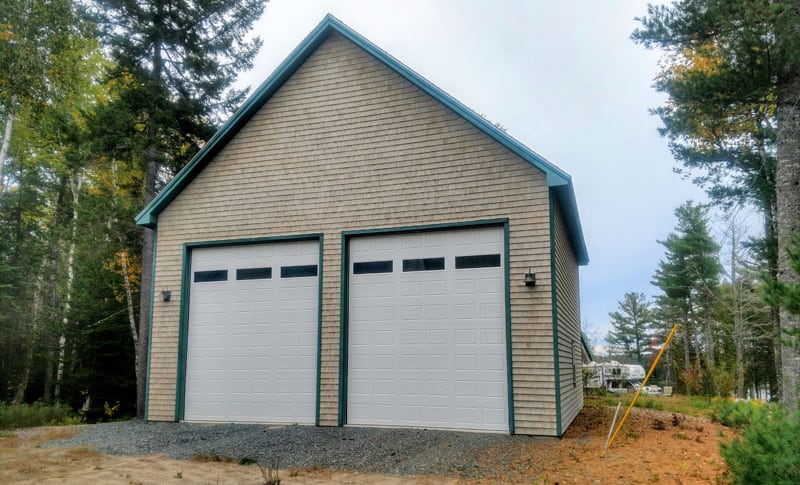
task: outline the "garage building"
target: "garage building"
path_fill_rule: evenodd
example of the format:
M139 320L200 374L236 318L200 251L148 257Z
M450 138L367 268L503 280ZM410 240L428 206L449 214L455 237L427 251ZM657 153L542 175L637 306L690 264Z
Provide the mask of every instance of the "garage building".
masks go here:
M149 356L146 419L160 421L288 423L328 426L398 426L561 436L582 406L578 266L589 262L570 177L330 15L324 19L136 219L156 232L153 302Z

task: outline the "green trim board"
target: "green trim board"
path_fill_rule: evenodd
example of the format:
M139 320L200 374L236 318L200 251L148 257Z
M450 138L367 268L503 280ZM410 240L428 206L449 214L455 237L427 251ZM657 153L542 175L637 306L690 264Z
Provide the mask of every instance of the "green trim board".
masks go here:
M193 249L200 248L259 244L286 241L317 240L320 248L320 266L318 272L318 283L321 293L322 277L322 255L323 233L313 233L312 234L288 235L238 239L189 242L183 244L181 291L181 303L179 321L179 334L175 410L175 422L183 420L185 409L185 386L188 345L188 331L191 272L191 254ZM317 363L317 387L316 404L317 412L316 421L319 421L318 413L320 402L321 346L321 336L318 336ZM321 334L321 314L322 298L318 302L318 334Z
M510 434L515 434L515 423L513 381L512 340L511 323L510 277L510 253L509 230L509 222L507 219L503 224L503 229L505 261L504 273L505 299L506 337L507 372L508 392L509 428Z
M341 235L341 278L340 301L339 398L339 413L338 426L344 426L347 422L348 335L349 279L349 242L352 237L387 234L394 234L416 232L439 231L476 227L503 226L504 239L505 267L504 271L505 305L507 365L507 378L509 425L509 434L515 434L513 395L512 353L511 336L510 288L509 249L509 218L497 218L495 219L434 224L379 228L343 231Z
M555 215L555 199L551 191L549 207L550 255L551 263L551 292L552 324L554 380L555 389L556 435L560 437L562 434L562 410L560 376L560 368L558 344L558 321L557 298L556 252L555 227L554 219Z
M136 217L137 224L148 227L155 227L158 222L158 216L256 113L325 41L334 33L344 37L409 82L441 103L485 134L545 174L549 188L556 188L555 194L559 201L575 253L580 264L588 264L588 256L580 222L574 190L570 176L538 154L495 126L484 118L332 16L328 14L262 84L254 92L237 111L172 180Z
M316 393L315 416L315 425L319 427L320 423L321 389L321 364L322 342L322 312L323 290L323 275L324 235L320 233L319 238L318 284L318 314L317 337L317 374Z
M148 420L149 402L151 350L152 344L153 312L154 308L155 288L156 259L157 251L157 241L158 233L157 228L153 228L153 242L152 255L151 276L150 309L149 318L147 324L148 330L147 335L148 337L146 363L147 361L146 376L146 380L144 394L144 410L143 417L146 422ZM138 348L134 350L138 352Z
M349 277L348 265L349 253L349 248L348 235L343 232L341 236L341 251L340 304L339 359L339 381L338 416L337 425L340 427L346 423L347 411L346 403L347 387L347 371L348 361L347 357L348 337Z
M178 422L183 418L185 407L185 385L187 358L188 332L188 321L190 293L189 290L190 286L191 266L191 246L187 244L183 244L181 283L181 302L179 318L179 330L178 351L177 372L175 394L175 410L174 421Z
M496 218L494 219L446 223L431 224L381 228L343 231L342 234L343 237L384 234L393 233L432 231L433 230L444 230L506 224L510 221L506 218Z

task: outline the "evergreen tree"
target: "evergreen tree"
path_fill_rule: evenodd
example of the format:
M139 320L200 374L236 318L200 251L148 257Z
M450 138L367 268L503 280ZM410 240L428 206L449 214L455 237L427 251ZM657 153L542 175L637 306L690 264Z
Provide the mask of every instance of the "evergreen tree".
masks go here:
M242 101L245 93L229 89L237 73L252 66L252 61L261 44L257 37L249 41L246 37L252 25L262 14L266 0L182 0L177 2L161 0L98 0L90 5L105 28L105 37L116 65L110 75L126 87L117 101L128 114L122 118L130 122L122 128L120 143L106 148L117 152L120 157L141 163L144 173L143 203L147 204L171 175L177 172L215 131L215 122L228 113ZM139 416L143 414L148 341L153 243L153 232L146 228L141 236L142 267L138 332L137 408Z
M703 379L703 355L705 359L706 377L711 380L712 386L715 372L715 341L713 327L712 310L719 287L720 265L717 258L719 247L709 234L708 223L704 209L688 201L676 209L675 213L678 219L676 232L670 233L666 240L660 242L666 249L666 259L660 262L655 274L653 283L665 292L661 304L673 308L680 317L683 329L684 369L688 376ZM704 338L702 342L698 337L698 327L702 327Z
M66 338L74 326L71 317L74 275L74 253L77 224L75 199L80 197L80 187L86 154L80 142L84 134L84 113L94 100L99 53L89 25L81 17L72 2L60 0L47 1L28 0L0 4L0 113L5 116L0 162L3 169L0 181L7 181L0 189L0 286L0 299L6 302L0 315L0 326L11 330L0 335L0 351L3 355L2 376L4 397L17 403L27 398L50 397L53 390L60 389L67 349L73 343ZM28 384L36 381L37 389L31 391Z
M657 111L665 122L664 133L670 137L676 156L689 168L699 168L705 171L699 182L707 184L713 196L746 198L757 201L765 213L767 238L775 237L771 252L773 278L789 286L800 281L800 276L791 266L788 251L791 241L800 231L800 131L800 0L679 0L670 5L648 6L648 16L641 19L642 28L633 33L633 38L648 47L662 48L673 56L657 79L657 87L669 95L667 105ZM791 345L781 348L780 329L792 334L800 325L800 317L782 307L775 333L776 360L779 364L787 405L796 408L800 359Z
M622 353L638 364L644 364L643 358L645 354L653 335L651 328L652 324L652 317L649 303L643 293L630 292L625 294L622 300L618 302L618 311L609 313L613 330L609 331L606 339L610 347L615 349L616 353Z

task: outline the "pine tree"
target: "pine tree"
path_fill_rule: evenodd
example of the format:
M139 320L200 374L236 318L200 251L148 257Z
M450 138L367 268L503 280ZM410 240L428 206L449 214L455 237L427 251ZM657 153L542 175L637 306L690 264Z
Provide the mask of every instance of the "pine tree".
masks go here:
M237 73L252 66L252 61L261 44L258 37L250 40L246 38L252 25L262 14L266 0L182 0L177 2L161 0L99 0L92 6L105 28L105 37L117 67L110 73L127 87L118 100L131 114L125 118L135 122L124 127L125 139L121 146L129 160L139 160L145 169L143 203L149 203L169 176L177 172L214 132L216 120L228 113L243 100L245 92L230 90ZM137 405L138 415L143 415L149 326L153 238L152 230L144 229L142 236L142 264L139 330L138 334Z
M719 277L721 269L718 259L719 247L709 234L708 223L704 209L688 201L675 210L678 221L675 232L669 234L666 240L659 242L666 248L666 259L660 262L655 274L653 283L661 289L668 302L661 302L678 310L681 316L683 329L684 363L685 372L691 371L701 378L703 369L703 357L705 357L707 376L713 384L715 372L715 341L713 329L712 310L719 287ZM698 337L698 327L702 327L704 337L702 346Z
M606 339L610 347L614 348L617 353L623 353L638 364L644 364L643 357L653 335L651 328L652 324L652 317L650 309L650 304L643 293L625 293L622 300L618 302L618 311L609 313L613 329L608 334Z
M773 278L789 285L800 282L800 276L792 269L788 252L791 240L800 232L800 131L800 0L679 0L670 5L649 6L647 16L641 19L642 28L633 33L633 38L648 47L662 48L672 56L657 80L657 87L669 95L667 105L657 111L665 122L664 133L670 137L676 157L689 169L699 168L705 172L697 181L707 185L718 200L730 197L757 201L765 214L765 228L770 247ZM782 307L775 331L776 360L780 368L787 405L796 409L800 359L791 347L781 347L781 329L790 333L800 326L800 318Z

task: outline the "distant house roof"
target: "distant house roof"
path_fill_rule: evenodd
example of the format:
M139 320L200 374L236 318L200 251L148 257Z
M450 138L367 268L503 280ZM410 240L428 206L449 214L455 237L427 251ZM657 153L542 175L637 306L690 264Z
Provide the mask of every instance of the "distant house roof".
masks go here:
M331 15L327 15L276 70L263 82L236 112L173 179L136 217L136 224L154 229L157 225L158 216L214 157L332 33L338 33L370 54L408 81L440 102L468 121L490 137L546 174L547 184L553 191L563 216L579 264L584 265L588 263L588 255L580 223L573 186L569 175L489 122L485 119L372 43Z

